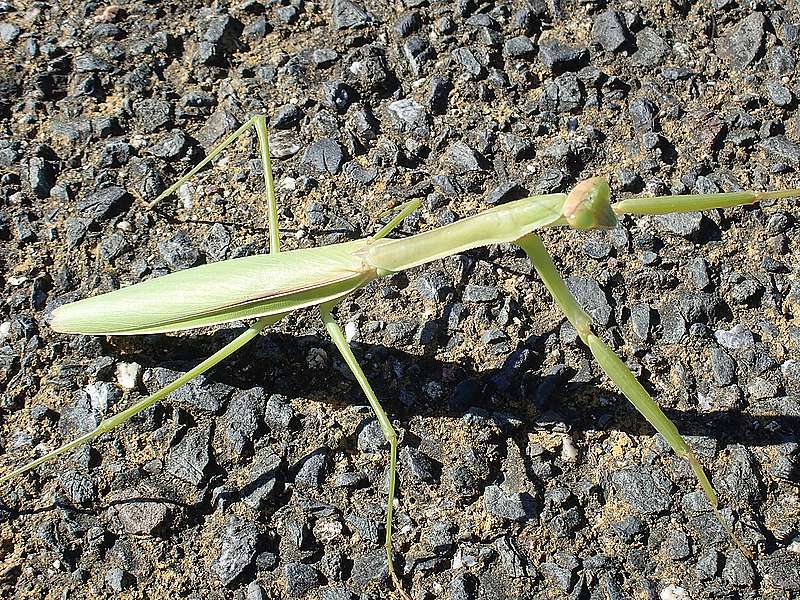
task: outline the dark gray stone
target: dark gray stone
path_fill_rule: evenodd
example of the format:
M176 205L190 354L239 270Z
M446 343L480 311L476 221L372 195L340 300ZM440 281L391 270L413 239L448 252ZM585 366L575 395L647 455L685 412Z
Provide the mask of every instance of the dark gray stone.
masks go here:
M708 263L703 257L696 257L689 262L688 269L689 280L698 290L702 290L708 287L710 283L710 277L708 271Z
M632 61L639 66L650 67L655 67L661 65L668 54L670 49L666 42L651 28L646 28L637 33L636 38L637 51L632 55Z
M656 467L649 469L643 466L636 466L613 472L611 476L611 480L617 492L621 494L632 508L637 512L641 514L651 515L665 513L671 507L671 491L672 485L660 469Z
M776 106L784 108L789 106L794 102L794 97L790 89L779 82L773 81L766 82L766 88L767 94L770 99Z
M393 321L387 324L385 332L387 342L391 344L404 345L413 343L414 337L418 327L418 323L410 318L405 320Z
M226 109L220 106L209 118L195 136L204 148L209 149L221 142L223 138L237 129L240 124L236 116Z
M448 600L474 600L477 596L477 587L473 576L468 573L457 573L451 580Z
M290 131L279 131L271 133L269 140L271 157L278 159L288 158L295 155L301 148L301 147L294 132Z
M171 395L172 400L193 406L201 410L216 413L231 394L233 389L225 384L217 383L207 383L205 376L201 375L174 391ZM152 392L169 384L184 373L161 367L157 367L152 370L153 376L148 384L148 388Z
M464 47L460 47L453 50L451 54L453 58L462 68L466 72L474 79L480 78L484 73L484 68L470 48Z
M783 135L777 135L761 142L760 146L777 159L788 162L796 167L800 165L800 144L792 141Z
M372 582L383 583L388 580L388 565L386 552L382 547L364 554L354 557L350 580L357 592L366 588L366 586Z
M720 562L721 557L718 551L712 548L705 551L698 560L695 566L695 572L701 581L711 581L719 575Z
M226 519L225 528L222 536L220 552L218 557L212 564L211 568L225 587L232 587L252 564L256 554L260 533L257 524L240 521L235 515L231 515Z
M686 321L678 305L672 302L666 302L658 312L660 317L661 325L661 340L665 343L675 344L681 342L687 330Z
M267 501L282 489L283 482L281 468L283 463L282 458L273 451L269 446L258 451L247 468L248 478L243 487L238 491L243 502L255 510L262 510Z
M448 282L445 273L439 269L432 268L422 272L416 280L416 288L424 299L435 302L440 302L445 299L448 289Z
M736 500L739 505L752 504L758 501L761 497L758 474L759 468L754 456L746 447L737 444L729 447L728 459L723 470L715 472L714 483L716 488L728 497Z
M262 388L253 388L234 395L229 404L224 417L226 435L234 455L242 456L252 450L254 438L264 417L266 399Z
M441 465L424 453L417 449L407 446L405 446L401 452L401 460L413 477L426 483L435 483L439 478L441 471Z
M577 76L573 73L564 73L552 81L546 83L544 87L544 91L540 99L540 108L544 111L562 113L568 113L576 110L582 106L585 99L585 95L583 87ZM557 184L561 186L561 180ZM560 177L564 177L559 173Z
M118 232L114 232L110 236L104 237L100 244L100 255L106 262L112 262L130 249L124 235Z
M364 539L374 544L379 544L381 537L381 528L379 524L376 520L353 513L346 515L346 520L350 528Z
M587 49L582 47L574 47L566 45L556 40L550 40L541 44L538 55L543 64L555 74L560 74L567 71L576 72L584 66L589 57L589 53Z
M210 430L203 428L193 428L174 446L170 450L166 460L165 468L168 473L198 487L205 478L205 472L211 461L210 442Z
M100 155L99 161L100 167L110 168L119 167L128 163L132 155L133 149L127 142L120 140L110 140L103 148ZM150 151L152 154L152 147Z
M327 173L332 175L338 173L344 160L344 156L342 148L336 140L328 138L313 142L306 150L301 161L314 172L322 174Z
M172 270L180 270L190 268L198 264L200 256L199 252L193 245L185 230L180 230L173 235L169 240L159 243L158 247L162 258Z
M757 568L759 573L764 579L762 585L775 589L782 590L788 592L800 592L800 560L797 553L785 552L778 552L762 560L757 561Z
M630 34L626 25L621 15L616 11L609 9L595 17L591 31L591 39L593 43L599 45L605 50L611 52L616 52L622 49L630 40Z
M529 138L510 133L501 133L499 138L503 148L508 153L516 160L533 157L534 152L534 144Z
M337 80L325 82L322 87L323 95L322 104L327 107L341 114L345 113L354 99L354 90L343 82Z
M632 544L646 533L647 527L644 521L638 517L634 516L628 516L621 521L613 524L612 528L616 534L624 544Z
M76 207L81 216L97 221L105 220L123 211L130 198L125 189L117 186L110 186L95 192L83 199L78 201Z
M780 77L793 73L797 66L797 61L792 49L786 46L776 46L770 49L768 58L770 69L775 76Z
M545 577L554 587L562 592L567 593L573 588L580 565L578 561L574 556L564 553L555 555L556 562L545 562L541 564L539 568Z
M733 26L731 30L725 33L717 45L717 51L720 56L735 68L742 69L753 63L763 50L768 24L765 15L759 12L753 12Z
M374 17L360 5L350 0L333 0L331 11L334 30L353 29L361 28L370 24L374 21Z
M275 14L280 22L289 25L295 23L299 17L300 11L297 5L292 4L287 6L281 6L275 9Z
M0 25L0 41L9 46L15 42L21 33L21 28L11 22L2 22Z
M339 57L339 53L335 50L331 48L317 48L312 53L311 60L317 67L324 68L329 67L337 61Z
M296 562L284 565L283 570L284 576L286 580L288 593L290 598L302 598L320 585L321 581L320 573L312 566Z
M480 154L471 148L465 142L457 141L448 146L444 157L452 172L456 174L461 174L469 172L484 171L485 160Z
M85 506L90 504L96 495L94 484L91 478L84 474L73 470L68 470L61 475L58 481L59 485L66 495L70 502L78 506Z
M436 54L434 50L430 45L426 38L418 35L414 35L406 40L403 45L403 53L413 74L417 75L421 74L424 67L435 58Z
M55 186L56 170L53 164L49 161L42 157L34 156L27 162L27 179L33 193L39 198L45 198L49 197L51 189Z
M412 12L401 16L395 21L393 29L400 37L404 38L416 32L422 25L422 21L418 13Z
M497 287L477 284L468 284L464 289L462 297L464 302L490 302L494 301L499 297L500 293Z
M631 326L634 333L641 341L648 341L651 322L651 310L648 304L638 303L631 306Z
M271 119L271 124L274 128L281 129L287 129L296 125L300 120L303 114L295 104L285 104L278 108L273 115Z
M295 486L299 489L318 489L323 483L329 459L330 450L326 447L321 447L300 459L293 468L295 475Z
M714 377L718 385L724 386L732 384L736 381L736 363L725 351L720 348L716 347L711 350L711 366Z
M355 596L349 591L344 588L340 587L329 587L322 591L321 600L355 600Z
M523 198L527 195L527 190L513 181L506 181L493 189L486 195L485 202L491 206Z
M608 326L611 320L612 310L609 304L605 293L596 281L590 278L578 277L568 277L566 281L567 286L578 302L594 321L600 325L604 326Z
M358 436L358 447L363 452L372 453L379 452L388 447L388 443L377 419L370 417L361 424Z
M663 215L657 215L655 219L661 229L665 230L688 239L693 239L697 238L701 230L701 224L703 217L702 213L698 212L690 212L688 213L671 213Z
M174 161L183 157L190 146L187 137L181 130L173 130L159 140L149 148L149 152L153 155L168 161Z
M598 260L603 260L609 257L612 249L612 245L608 237L601 234L593 234L589 233L586 237L583 243L582 248L583 252L592 258Z
M659 108L650 100L646 98L638 98L631 102L628 109L631 116L632 122L635 130L640 133L648 132L653 130L655 126Z
M264 410L264 421L273 433L277 435L288 433L290 424L295 415L294 410L288 398L279 394L272 394L267 400L267 404Z
M750 562L739 549L733 549L725 556L725 563L721 574L722 580L730 585L737 587L751 587L755 580L755 573L753 567Z
M431 77L429 90L425 98L425 103L432 113L437 114L441 114L446 113L449 94L452 84L449 77L440 75L435 75Z
M492 485L485 488L483 498L485 507L488 512L507 520L516 521L525 521L534 517L536 513L536 508L532 499L527 493L516 493L505 490L499 486Z
M134 104L134 112L138 124L144 132L152 133L172 123L172 105L168 102L156 99L144 99Z
M131 587L132 578L130 574L118 567L113 567L107 571L104 579L106 586L112 591L116 593L120 593Z
M671 560L678 561L688 558L691 554L689 539L683 530L676 529L668 532L662 543L662 548L665 553Z
M526 36L517 36L507 40L504 44L503 49L503 53L506 57L513 58L520 58L529 56L533 54L535 50L535 47L530 38Z

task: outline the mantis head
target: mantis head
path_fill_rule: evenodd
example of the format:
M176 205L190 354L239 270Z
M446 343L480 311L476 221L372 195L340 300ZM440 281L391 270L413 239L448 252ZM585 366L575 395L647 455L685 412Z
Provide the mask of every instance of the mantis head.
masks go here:
M571 227L583 230L603 228L608 229L613 228L619 223L609 204L610 188L606 180L600 176L581 181L569 194L563 206L563 215Z

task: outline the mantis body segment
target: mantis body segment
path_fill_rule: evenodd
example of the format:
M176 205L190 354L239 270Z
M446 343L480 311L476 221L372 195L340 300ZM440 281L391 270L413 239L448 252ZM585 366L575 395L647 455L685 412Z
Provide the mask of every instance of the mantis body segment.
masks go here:
M219 262L181 271L57 308L52 314L51 327L58 332L100 335L127 335L157 333L202 327L249 318L258 319L244 333L175 381L123 411L103 420L96 429L0 477L1 484L109 431L166 397L169 393L221 362L291 311L317 305L325 328L368 400L390 446L389 479L385 545L389 572L398 591L407 597L393 563L392 526L396 479L397 435L331 312L343 298L375 279L483 245L512 242L526 252L552 296L608 376L680 456L687 459L711 505L716 509L717 496L701 465L676 428L616 354L593 332L591 320L572 296L535 230L566 226L581 229L616 227L619 214L661 214L726 207L800 195L799 189L766 193L742 192L650 198L636 198L609 204L610 186L600 177L581 182L571 193L536 196L505 204L445 226L402 239L385 238L419 203L409 202L391 222L370 238L322 247L282 252L265 117L256 115L211 151L205 159L151 203L150 208L170 194L251 127L256 129L265 180L269 216L270 254Z

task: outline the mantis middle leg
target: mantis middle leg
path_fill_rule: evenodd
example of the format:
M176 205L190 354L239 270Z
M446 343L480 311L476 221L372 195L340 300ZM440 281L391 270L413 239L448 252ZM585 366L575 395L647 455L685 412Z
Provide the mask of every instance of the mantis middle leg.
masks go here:
M387 415L383 409L350 347L341 329L332 316L330 311L336 303L328 303L320 306L320 312L327 331L359 384L369 403L377 419L381 429L390 446L389 479L388 504L386 513L385 540L389 573L396 588L405 598L409 598L404 590L394 567L392 545L392 526L396 480L397 450L398 446L397 435Z

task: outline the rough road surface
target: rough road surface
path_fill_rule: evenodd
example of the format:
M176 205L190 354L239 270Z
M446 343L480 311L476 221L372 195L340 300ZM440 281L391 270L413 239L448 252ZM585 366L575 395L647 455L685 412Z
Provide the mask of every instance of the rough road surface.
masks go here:
M47 315L56 305L201 263L264 252L268 246L261 169L251 135L154 212L143 206L251 114L269 114L284 248L309 247L369 235L387 206L422 197L424 207L404 223L400 236L434 227L526 194L560 191L591 175L607 175L617 196L800 187L799 7L797 1L397 0L303 0L60 2L0 1L0 466L4 471L71 438L189 369L242 330L242 325L170 335L111 338L58 335L48 328ZM627 219L613 232L550 231L544 236L570 286L635 373L689 438L720 492L722 513L752 558L729 542L688 469L612 387L554 306L518 248L482 248L375 283L342 303L337 315L400 434L402 448L395 545L405 587L414 599L784 599L800 597L800 511L797 437L800 427L800 207L794 199L710 213ZM227 363L115 432L0 489L0 595L4 598L193 598L365 600L390 597L383 548L387 450L364 399L311 310L286 319Z

